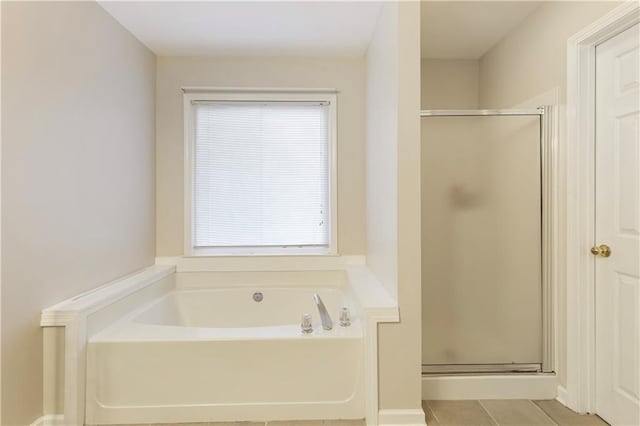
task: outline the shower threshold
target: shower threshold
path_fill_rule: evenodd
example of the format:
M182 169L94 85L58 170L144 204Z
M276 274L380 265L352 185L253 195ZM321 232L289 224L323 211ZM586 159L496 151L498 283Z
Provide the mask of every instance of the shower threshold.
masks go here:
M485 373L538 373L542 372L542 365L539 363L509 363L505 364L422 364L422 375L462 374Z

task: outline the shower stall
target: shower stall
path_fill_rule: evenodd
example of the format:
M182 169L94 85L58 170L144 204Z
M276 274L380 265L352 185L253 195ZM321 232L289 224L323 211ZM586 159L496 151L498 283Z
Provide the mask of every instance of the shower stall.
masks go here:
M533 109L509 110L429 110L421 112L422 140L422 273L423 323L422 354L423 374L548 372L553 370L551 290L551 252L547 239L552 225L548 211L552 141L550 129L553 106Z

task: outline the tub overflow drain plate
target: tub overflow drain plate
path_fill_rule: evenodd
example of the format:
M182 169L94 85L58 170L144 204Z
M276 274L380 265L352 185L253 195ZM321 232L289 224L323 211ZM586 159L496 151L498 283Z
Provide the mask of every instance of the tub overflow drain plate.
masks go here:
M255 302L260 302L262 301L264 296L263 295L261 292L255 292L252 297Z

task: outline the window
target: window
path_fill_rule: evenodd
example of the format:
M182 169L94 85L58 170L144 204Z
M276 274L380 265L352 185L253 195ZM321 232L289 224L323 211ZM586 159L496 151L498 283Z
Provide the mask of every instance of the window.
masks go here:
M185 124L186 128L185 159L185 215L185 255L246 254L334 254L336 245L335 136L335 94L324 92L229 92L191 93L185 90Z

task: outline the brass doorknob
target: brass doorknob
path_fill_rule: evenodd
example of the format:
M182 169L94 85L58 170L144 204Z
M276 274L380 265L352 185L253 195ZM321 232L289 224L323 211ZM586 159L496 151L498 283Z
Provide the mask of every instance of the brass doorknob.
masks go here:
M608 257L611 255L611 251L610 247L605 244L603 244L599 246L595 246L591 248L591 253L594 255L601 257Z

